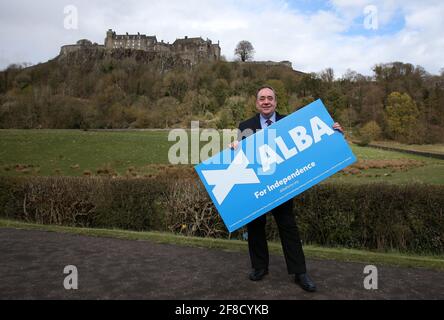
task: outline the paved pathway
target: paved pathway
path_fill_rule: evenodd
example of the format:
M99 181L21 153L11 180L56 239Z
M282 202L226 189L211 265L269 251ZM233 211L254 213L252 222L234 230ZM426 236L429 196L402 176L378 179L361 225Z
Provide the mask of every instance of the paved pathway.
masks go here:
M160 244L148 241L138 241L101 238L51 232L0 228L0 299L205 299L272 299L444 299L444 272L431 270L378 266L379 289L375 290L366 290L363 285L365 264L340 262L325 260L307 260L308 268L318 287L318 293L306 293L292 281L292 277L287 274L283 256L271 256L270 274L260 282L248 281L249 261L247 253L221 251L223 250ZM76 265L78 272L78 290L65 290L63 283L66 276L63 272L66 265Z

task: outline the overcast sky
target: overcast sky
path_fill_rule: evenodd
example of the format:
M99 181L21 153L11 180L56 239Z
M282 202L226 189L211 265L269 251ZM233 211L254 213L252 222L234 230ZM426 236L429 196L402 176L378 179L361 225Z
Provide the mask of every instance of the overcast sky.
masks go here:
M349 69L371 76L374 64L395 61L401 61L423 66L429 73L438 74L444 66L444 0L332 0L328 1L314 0L273 1L257 0L170 0L166 1L62 0L0 0L0 70L12 63L29 62L33 64L44 62L57 56L62 45L71 44L83 38L102 44L107 30L111 28L119 34L140 32L171 43L183 36L208 38L215 42L220 41L222 53L228 60L234 60L234 48L240 40L249 40L255 48L255 60L292 61L294 69L306 72L318 72L329 67L333 68L337 77Z

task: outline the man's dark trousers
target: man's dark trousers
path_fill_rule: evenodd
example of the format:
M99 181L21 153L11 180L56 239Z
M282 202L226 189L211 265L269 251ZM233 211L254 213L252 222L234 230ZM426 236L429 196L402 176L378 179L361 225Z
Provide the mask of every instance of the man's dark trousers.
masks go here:
M290 274L306 273L306 269L305 258L298 230L293 213L293 200L289 200L271 211L275 219L278 228L289 275ZM266 215L264 214L248 224L247 223L249 251L251 261L253 269L268 269L269 261L269 257L268 248L265 230L266 220Z

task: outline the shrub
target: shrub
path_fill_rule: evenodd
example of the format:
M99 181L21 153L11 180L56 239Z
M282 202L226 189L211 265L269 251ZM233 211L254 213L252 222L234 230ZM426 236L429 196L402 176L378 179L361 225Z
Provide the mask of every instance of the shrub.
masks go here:
M245 227L230 235L201 183L192 174L183 179L178 175L171 179L168 167L157 176L137 179L90 177L25 177L0 179L0 217L49 224L76 226L119 228L135 230L149 230L170 231L190 236L243 238ZM342 184L320 184L306 191L294 199L294 210L302 240L306 243L330 246L384 250L393 249L406 252L444 254L444 186L420 184L401 185L379 184L356 185ZM267 238L277 240L278 234L273 218L267 229Z
M7 218L14 218L30 222L61 225L91 227L106 227L138 230L161 229L161 217L157 216L158 199L166 186L155 179L115 179L95 177L86 178L78 177L33 177L28 179L20 178L9 178L1 180L0 187L0 215Z
M360 130L360 140L361 144L365 144L366 145L372 141L379 139L381 135L382 131L378 124L374 121L368 121Z
M175 181L168 187L165 198L166 209L165 214L166 223L170 231L190 236L217 237L225 236L227 233L226 229L215 207L200 183L194 179L184 179Z
M396 249L402 251L436 253L444 253L444 186L419 184L403 185L378 184L358 185L324 184L314 187L295 198L295 211L298 217L302 237L306 242L332 246L341 246L382 250Z

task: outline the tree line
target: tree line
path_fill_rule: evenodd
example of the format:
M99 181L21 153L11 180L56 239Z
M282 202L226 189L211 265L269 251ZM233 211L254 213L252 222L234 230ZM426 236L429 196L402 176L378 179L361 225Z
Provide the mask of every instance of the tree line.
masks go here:
M312 101L321 98L334 119L340 122L351 133L363 141L378 139L391 139L407 143L435 143L444 141L444 71L439 75L430 75L423 67L401 62L384 63L374 66L372 76L365 76L349 69L341 78L335 78L333 69L329 68L317 73L301 73L283 65L271 65L239 61L233 62L220 61L192 66L179 65L173 68L162 68L162 61L141 63L128 54L119 60L109 57L76 59L74 63L67 63L58 59L30 67L11 65L0 73L0 128L55 128L78 129L101 128L158 128L189 127L191 120L200 120L201 127L224 128L234 128L241 121L255 113L255 94L258 87L265 84L271 85L277 92L279 113L290 113Z

